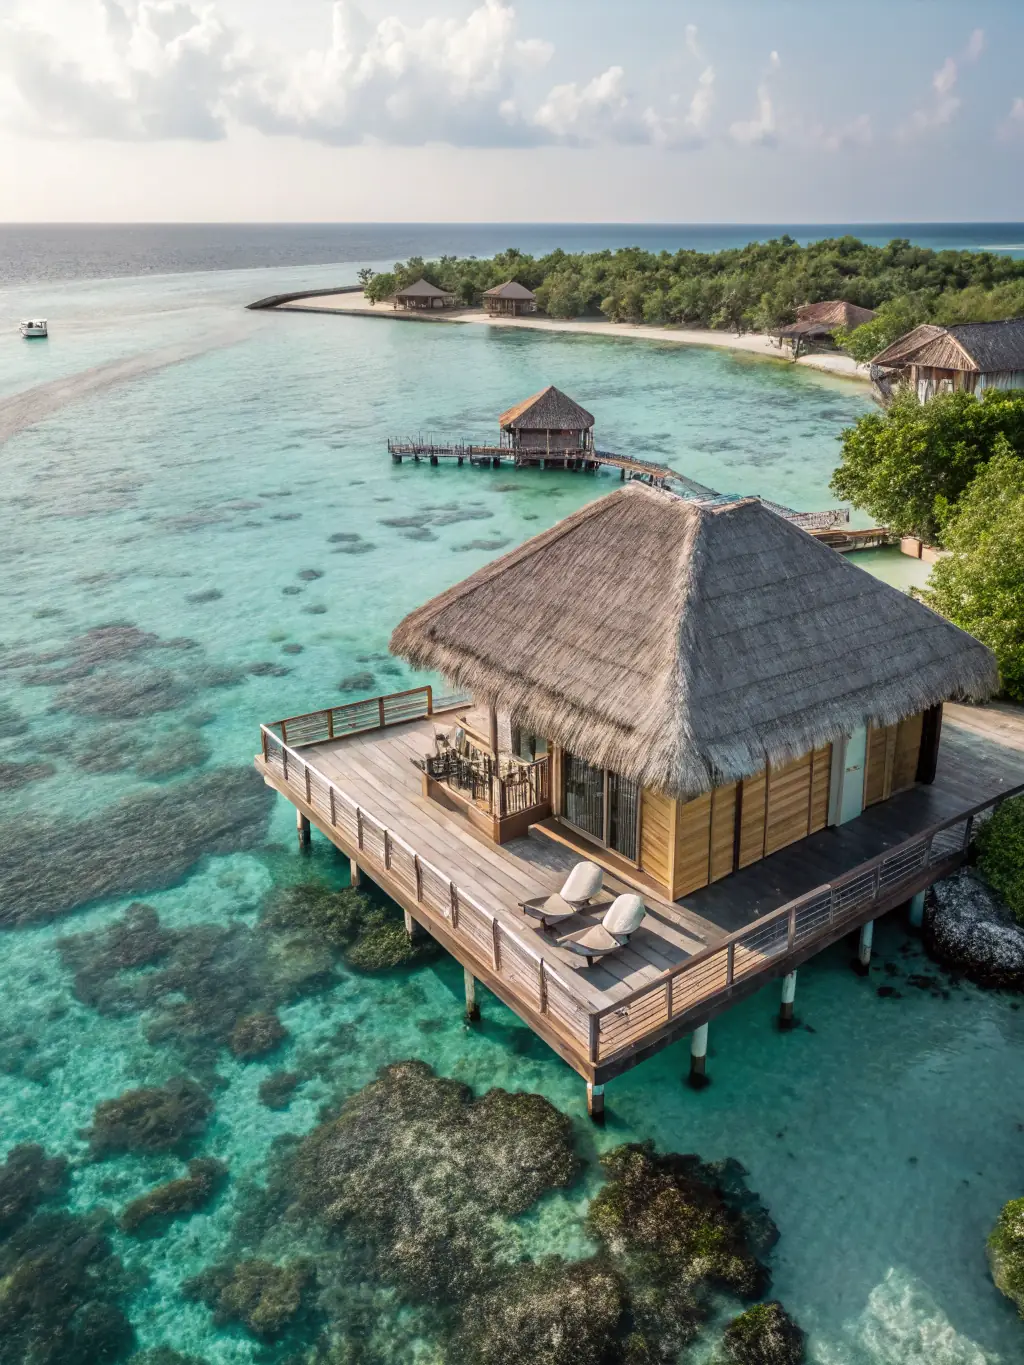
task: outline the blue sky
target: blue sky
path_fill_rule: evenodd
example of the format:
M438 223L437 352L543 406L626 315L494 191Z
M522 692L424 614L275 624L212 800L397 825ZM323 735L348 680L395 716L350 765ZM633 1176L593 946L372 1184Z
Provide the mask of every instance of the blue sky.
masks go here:
M861 0L857 5L815 0L358 0L0 0L0 219L366 220L827 221L1024 219L1024 4L1019 0Z

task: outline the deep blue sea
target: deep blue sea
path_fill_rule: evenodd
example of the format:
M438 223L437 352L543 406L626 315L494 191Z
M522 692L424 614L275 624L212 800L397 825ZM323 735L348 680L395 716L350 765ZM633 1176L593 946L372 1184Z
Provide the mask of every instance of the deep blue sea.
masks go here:
M707 253L789 234L801 243L850 234L877 246L899 237L932 249L996 250L1018 257L1024 255L1024 224L705 224L408 224L154 224L134 225L0 224L0 285L24 282L109 278L169 273L318 265L381 265L419 254L429 259L444 254L489 256L511 245L536 256L558 248L571 252L638 246L651 251L690 249Z
M491 997L477 1029L462 1023L462 971L444 957L392 971L367 971L272 919L289 887L343 888L348 866L318 837L308 858L296 851L294 813L250 774L261 722L416 682L386 651L390 630L411 607L618 483L608 476L391 464L386 437L421 428L487 436L503 408L552 381L588 406L609 446L665 459L702 482L806 508L826 507L840 432L872 405L862 385L756 357L642 341L472 326L403 326L351 317L247 313L244 304L272 292L349 283L360 264L428 252L602 244L719 245L748 240L753 228L377 227L370 228L0 228L0 461L0 1152L30 1142L69 1162L64 1186L10 1167L0 1182L0 1361L5 1365L112 1365L160 1347L215 1365L450 1365L442 1322L408 1301L390 1268L362 1256L367 1220L333 1240L286 1201L254 1217L253 1200L323 1111L368 1085L381 1067L416 1057L481 1096L495 1086L540 1094L568 1116L583 1174L494 1228L506 1263L590 1254L585 1212L602 1183L598 1155L622 1142L652 1140L661 1151L740 1160L781 1232L769 1259L775 1293L806 1329L810 1365L1013 1365L1024 1358L1024 1328L988 1277L983 1242L1003 1202L1024 1192L1024 1017L1008 998L948 982L894 921L879 926L875 976L857 979L842 945L801 969L796 1005L805 1028L779 1036L773 988L711 1024L711 1088L698 1095L683 1086L687 1045L671 1048L610 1085L606 1129L587 1123L582 1081ZM97 1106L137 1087L162 1087L185 1075L208 1097L183 1140L126 1150L89 1140ZM257 1302L233 1281L205 1300L183 1287L192 1276L240 1259L268 1262L302 1279L301 1307L272 1340L238 1319ZM444 1166L445 1135L414 1110L384 1136L423 1200L436 1195L455 1221L479 1214L468 1185ZM138 1233L123 1223L125 1207L202 1157L228 1168L209 1200ZM939 244L1024 243L1024 229L892 227L871 229ZM286 1034L267 1055L238 1056L234 1027L252 1011L276 1014ZM919 562L883 551L858 562L897 583L921 571ZM37 311L50 317L48 342L22 342L16 320ZM716 1349L716 1319L682 1360L706 1362ZM390 1216L383 1196L368 1222ZM143 1365L183 1365L165 1354Z

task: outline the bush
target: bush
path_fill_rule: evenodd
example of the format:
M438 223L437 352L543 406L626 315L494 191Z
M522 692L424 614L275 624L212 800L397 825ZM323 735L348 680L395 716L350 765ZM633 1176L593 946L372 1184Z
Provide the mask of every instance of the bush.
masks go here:
M998 660L1003 690L1015 701L1024 701L1024 460L1016 457L1004 435L998 436L991 459L965 493L953 515L947 520L944 539L952 554L935 565L928 589L920 593L923 601L990 647Z
M1012 911L1019 923L1024 924L1024 798L1016 797L1003 803L980 829L976 841L979 871Z
M999 1289L1016 1303L1024 1318L1024 1198L1010 1201L1005 1205L987 1242L989 1259L994 1282Z

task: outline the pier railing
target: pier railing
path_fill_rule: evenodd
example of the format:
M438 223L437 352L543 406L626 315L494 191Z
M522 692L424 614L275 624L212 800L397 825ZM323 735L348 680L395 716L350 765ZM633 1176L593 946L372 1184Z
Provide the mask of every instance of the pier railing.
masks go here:
M662 974L659 978L591 1016L590 1061L604 1062L689 1019L696 1025L701 1013L712 1014L745 980L769 971L776 975L787 970L787 962L797 962L815 941L837 937L845 929L852 929L956 867L964 861L975 828L1005 800L1024 793L1024 783L992 797L959 815L936 825L828 883L815 888Z
M587 1003L573 985L489 911L401 837L363 809L311 764L270 725L261 725L264 763L312 812L358 851L360 865L386 888L389 879L400 887L407 898L441 923L444 932L456 942L462 942L475 959L486 962L492 971L527 1007L547 1017L551 1026L585 1053L590 1035ZM313 717L292 718L307 721Z
M434 697L432 686L423 686L396 693L387 694L288 718L260 726L264 736L264 758L267 758L266 735L272 733L294 749L431 716L468 703L471 699L468 694L456 694Z

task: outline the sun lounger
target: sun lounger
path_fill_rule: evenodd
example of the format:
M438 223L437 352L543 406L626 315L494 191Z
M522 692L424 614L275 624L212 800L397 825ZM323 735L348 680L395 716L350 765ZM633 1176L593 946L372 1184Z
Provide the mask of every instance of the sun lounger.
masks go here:
M603 880L603 872L599 866L589 861L582 861L574 866L559 893L527 900L519 903L526 915L541 921L545 928L558 923L578 913L600 892Z
M586 958L587 967L591 967L599 959L621 949L641 924L646 914L644 903L639 895L628 893L617 897L600 924L577 932L561 941L560 946Z

